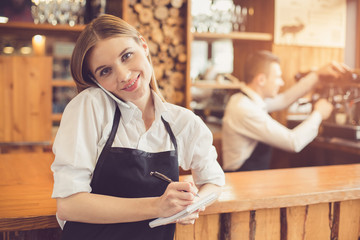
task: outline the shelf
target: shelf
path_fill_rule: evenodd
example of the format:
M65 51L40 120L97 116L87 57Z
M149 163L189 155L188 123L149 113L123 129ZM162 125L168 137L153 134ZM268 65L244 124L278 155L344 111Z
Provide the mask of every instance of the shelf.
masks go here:
M268 41L272 41L273 37L272 34L267 33L249 32L233 32L231 33L192 33L193 38L196 40L210 40L223 39L244 40Z
M61 37L66 36L70 36L76 40L77 37L85 27L85 25L76 25L72 27L68 25L64 24L53 25L49 24L37 24L30 22L10 22L6 23L0 23L0 34L3 35L27 36L32 36L36 34L48 35Z
M191 84L192 87L204 88L217 89L237 89L241 88L242 85L237 83L218 83L214 81L213 81L199 80L201 81L196 81L196 82Z
M53 87L76 87L76 85L74 81L72 80L67 80L57 79L53 79L52 84Z

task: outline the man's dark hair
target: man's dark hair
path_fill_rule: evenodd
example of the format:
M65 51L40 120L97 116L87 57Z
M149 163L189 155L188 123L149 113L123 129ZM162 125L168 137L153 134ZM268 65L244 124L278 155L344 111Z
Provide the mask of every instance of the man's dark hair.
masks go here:
M269 68L270 64L274 62L276 63L280 63L280 61L278 57L271 52L266 50L260 50L262 51L257 51L249 55L246 60L244 66L244 82L247 84L251 82L254 77L258 74L264 73L264 74L268 75L269 73Z

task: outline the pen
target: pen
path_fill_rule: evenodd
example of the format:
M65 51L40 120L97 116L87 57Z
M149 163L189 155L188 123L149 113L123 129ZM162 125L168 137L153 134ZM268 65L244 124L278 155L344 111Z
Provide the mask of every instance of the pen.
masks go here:
M173 182L170 178L163 174L156 171L154 172L150 172L150 175L162 180L166 182L171 183ZM201 197L197 194L196 192L196 196L199 197Z

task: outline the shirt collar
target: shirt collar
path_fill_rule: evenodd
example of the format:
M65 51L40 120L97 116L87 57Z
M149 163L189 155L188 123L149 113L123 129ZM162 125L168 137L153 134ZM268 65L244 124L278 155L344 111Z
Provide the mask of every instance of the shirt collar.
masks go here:
M131 102L126 102L118 98L110 92L105 89L99 84L97 85L109 96L116 102L121 112L121 117L122 117L125 124L126 124L133 118L135 113L139 112L140 115L140 111L136 105ZM162 115L166 121L169 121L167 112L168 110L165 104L161 99L155 92L155 91L151 90L152 96L154 101L155 111L155 119L157 120L161 118Z
M266 109L266 104L264 100L263 100L261 96L252 89L245 84L243 83L241 83L241 90L247 94L255 104L259 106L264 109Z

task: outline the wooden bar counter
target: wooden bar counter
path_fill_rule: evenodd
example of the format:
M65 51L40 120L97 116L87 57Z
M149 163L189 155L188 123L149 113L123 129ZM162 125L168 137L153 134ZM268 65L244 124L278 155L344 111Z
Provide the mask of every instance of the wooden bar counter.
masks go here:
M269 239L280 240L295 240L299 239L318 240L332 239L347 240L358 240L360 233L360 164L312 167L258 171L234 173L226 173L226 185L218 201L207 208L194 225L185 226L177 225L176 240L203 239L236 239L264 240ZM184 176L181 180L190 180L191 176Z
M357 240L360 232L360 164L269 170L226 174L226 185L219 200L205 210L194 225L177 225L175 240L183 240L196 239L200 240L223 239L277 239L281 240L312 239L320 240L325 239L342 239ZM55 218L56 206L56 201L51 198L53 179L50 167L54 157L51 153L43 154L0 154L0 239L59 239L60 231ZM21 238L17 237L26 232L42 232L30 238ZM181 180L192 180L190 175L181 176Z

